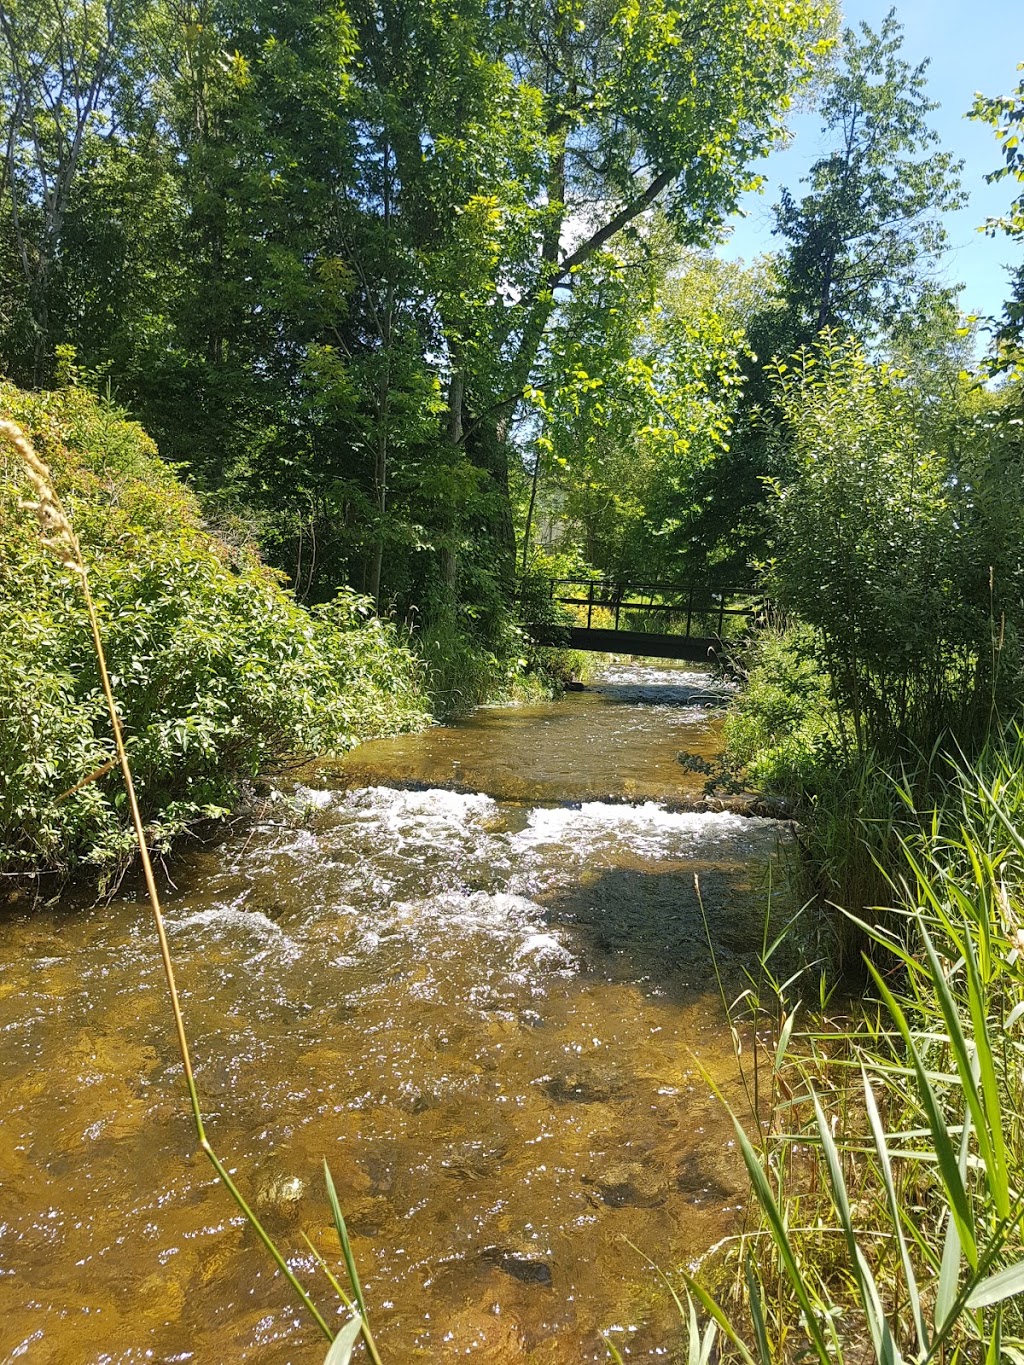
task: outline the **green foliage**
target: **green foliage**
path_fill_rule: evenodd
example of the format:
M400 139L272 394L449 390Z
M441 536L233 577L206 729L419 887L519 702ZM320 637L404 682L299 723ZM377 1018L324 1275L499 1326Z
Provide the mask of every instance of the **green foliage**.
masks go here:
M238 797L240 782L273 762L312 753L344 751L359 739L425 723L419 668L390 625L373 617L368 603L347 591L310 611L298 605L272 572L204 530L197 501L162 462L142 430L79 388L31 396L4 385L3 409L31 433L53 472L84 547L150 840L157 848L201 817L223 814ZM5 627L0 644L0 712L6 717L0 738L0 863L17 870L67 869L82 861L107 870L131 854L132 841L116 773L99 777L62 801L59 797L108 763L112 753L84 607L77 586L40 546L31 517L18 506L24 491L20 468L7 457L0 482L1 605Z
M892 753L909 744L926 750L948 728L965 744L985 730L995 707L1016 705L1020 680L1018 633L1022 617L1020 536L1024 523L1024 503L1002 475L1022 457L1019 436L991 421L970 395L953 396L940 416L906 377L885 364L869 361L855 343L837 341L826 333L817 349L800 353L792 367L777 364L778 396L790 449L791 472L787 481L776 480L771 590L782 606L820 631L822 660L830 676L833 695L861 750L875 746Z
M891 9L877 34L862 22L859 34L846 30L839 53L841 64L826 88L821 108L826 135L834 139L835 149L811 166L808 193L799 203L787 189L776 211L779 232L788 243L782 266L786 297L804 341L826 328L848 330L862 337L908 325L938 290L928 272L946 241L937 213L963 205L958 175L962 165L934 147L939 138L928 126L927 115L936 106L925 97L926 62L912 69L899 55L903 31Z
M528 646L524 635L510 618L506 618L502 635L495 640L495 649L487 648L474 633L453 618L436 618L416 634L416 645L426 668L426 686L434 710L441 717L450 718L470 712L476 707L489 701L509 700L516 697L519 684L526 671Z
M699 1283L687 1283L720 1330L724 1359L759 1363L808 1355L827 1362L1019 1359L1024 1346L1024 1247L1020 1177L1024 1162L1021 1020L1024 1011L1021 854L1024 849L1024 736L1017 726L993 741L975 765L955 768L934 816L923 816L902 842L887 893L901 925L898 933L875 927L871 1001L854 1019L836 1013L794 1030L788 991L779 986L783 1024L763 1063L762 1085L770 1086L773 1114L752 1140L736 1125L759 1207L760 1227L741 1236L730 1256L736 1271L733 1290L723 1309Z
M552 600L552 581L577 575L588 578L593 576L593 570L574 553L554 552L534 548L527 571L521 574L518 581L516 609L518 620L524 625L572 625L575 620L571 609ZM565 648L539 647L526 636L526 673L555 694L571 683L584 683L592 677L602 656L593 653Z
M303 600L324 600L344 581L432 633L465 640L473 657L516 652L510 617L515 549L509 483L524 388L537 384L561 307L587 262L618 249L660 203L667 238L706 241L752 178L747 165L780 136L785 109L827 47L825 0L729 0L711 10L695 0L632 5L416 0L396 7L337 0L227 0L183 5L21 0L5 7L0 46L0 118L6 151L0 207L0 259L7 288L0 305L0 352L7 374L27 384L53 380L60 346L143 421L167 459L184 464L217 519L243 521Z
M560 309L538 385L527 393L537 413L538 429L533 448L537 517L553 526L562 550L575 546L588 563L611 577L653 579L705 574L716 553L707 547L702 518L708 510L709 468L726 457L741 384L742 322L758 273L727 265L699 252L679 253L663 222L651 226L578 269L571 299Z
M751 781L793 800L805 827L801 837L803 889L822 904L837 902L870 918L884 891L881 869L890 867L908 814L887 772L893 766L919 802L935 799L937 753L950 746L976 753L999 718L1016 715L1024 697L1020 626L1024 622L1022 448L1018 428L1005 418L1016 402L1012 389L994 395L972 385L941 347L930 359L919 353L913 376L867 358L857 344L824 334L818 346L774 367L787 473L772 481L772 559L766 577L770 596L791 624L781 635L765 632L753 648L744 687L725 722L729 757ZM857 935L839 925L838 948L847 961Z
M742 688L727 714L724 726L727 759L742 767L755 787L793 799L815 791L823 769L836 758L840 722L830 695L828 679L821 667L813 631L806 625L796 625L783 629L769 628L758 632L743 659Z
M991 126L1001 146L1004 164L985 177L991 183L1007 178L1024 183L1024 79L1009 95L993 98L978 95L968 116ZM1003 318L995 330L996 350L993 367L996 372L1015 371L1020 376L1024 371L1024 264L1014 271L1011 295L1005 306ZM1001 231L1018 244L1024 241L1024 190L1011 203L1007 214L987 222L985 230L991 235ZM1017 70L1024 70L1023 63Z
M689 469L673 499L675 516L665 519L672 548L736 572L767 558L770 535L765 482L790 477L790 447L779 435L779 402L769 374L772 358L785 361L827 327L871 345L898 345L909 367L923 338L945 341L958 324L950 290L937 283L935 271L947 240L938 215L961 202L957 163L936 148L925 90L925 64L913 69L901 56L902 30L891 12L877 33L862 24L858 33L848 29L833 55L833 66L818 88L827 154L812 165L804 198L786 189L775 212L783 249L775 259L750 269L740 312L734 314L744 333L736 353L744 382L729 406L729 428L721 447Z

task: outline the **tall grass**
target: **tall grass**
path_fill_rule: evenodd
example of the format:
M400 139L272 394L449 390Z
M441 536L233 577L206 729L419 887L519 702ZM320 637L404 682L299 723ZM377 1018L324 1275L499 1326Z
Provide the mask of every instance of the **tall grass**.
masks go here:
M15 452L37 497L24 507L36 515L42 542L78 583L85 602L99 674L142 867L166 981L176 1040L182 1064L197 1141L229 1194L290 1285L304 1309L331 1345L324 1365L347 1365L356 1342L361 1336L375 1365L381 1363L367 1319L365 1302L329 1169L324 1165L329 1200L354 1295L351 1299L318 1256L322 1267L352 1316L339 1333L334 1332L245 1198L207 1136L205 1120L192 1067L191 1054L163 914L106 657L98 616L90 587L88 570L77 536L54 485L48 466L41 460L23 431L13 422L0 419L0 436ZM81 787L109 770L108 763L77 786Z
M712 1265L686 1278L689 1360L740 1360L749 1365L804 1359L826 1362L1024 1362L1024 928L1024 733L1018 728L989 745L976 764L954 766L940 807L897 838L897 860L887 876L886 916L857 924L871 946L868 996L844 1017L825 1010L816 1026L797 1029L784 997L769 1063L774 1089L767 1114L736 1123L736 1137L752 1182L756 1218L727 1249L728 1277L710 1291ZM913 809L913 793L897 788L906 809Z

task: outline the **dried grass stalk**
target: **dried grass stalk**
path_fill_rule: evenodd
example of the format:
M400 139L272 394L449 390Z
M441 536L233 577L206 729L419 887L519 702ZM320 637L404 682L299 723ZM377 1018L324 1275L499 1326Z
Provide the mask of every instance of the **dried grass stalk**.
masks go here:
M207 1138L159 895L106 660L98 617L80 544L56 490L50 471L22 429L14 422L0 419L0 437L16 452L37 497L23 506L36 514L42 542L77 580L84 596L96 659L114 738L118 764L121 771L158 938L163 967L170 998L179 1052L181 1056L198 1143L219 1177L309 1313L330 1342L335 1335L244 1198Z

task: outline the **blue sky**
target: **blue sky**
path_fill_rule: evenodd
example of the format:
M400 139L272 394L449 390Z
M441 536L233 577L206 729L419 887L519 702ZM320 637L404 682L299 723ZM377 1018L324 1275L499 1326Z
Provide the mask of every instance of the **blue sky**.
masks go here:
M978 90L988 95L1008 94L1021 78L1016 64L1024 61L1024 17L1012 20L1015 6L987 0L895 0L896 15L904 29L903 57L913 65L928 57L929 96L941 106L930 115L943 146L965 162L962 178L969 200L967 208L944 216L951 244L945 275L950 283L964 283L960 301L964 311L998 315L1008 291L1004 266L1020 264L1020 254L1004 235L990 238L976 231L986 218L1004 213L1021 186L1009 179L987 186L982 177L1001 163L1001 155L992 129L962 118ZM747 217L733 221L734 232L719 254L750 259L763 251L779 249L780 240L772 237L772 207L783 184L800 197L804 191L798 183L813 162L827 150L817 114L798 113L790 120L794 138L788 147L776 151L757 168L767 179L763 193L747 195L743 204ZM844 28L865 21L877 31L893 0L845 0Z

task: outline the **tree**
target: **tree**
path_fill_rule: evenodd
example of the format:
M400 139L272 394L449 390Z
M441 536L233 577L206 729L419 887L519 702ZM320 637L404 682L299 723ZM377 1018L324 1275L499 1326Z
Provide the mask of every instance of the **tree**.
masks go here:
M127 18L114 35L114 66L79 144L46 277L42 370L53 371L57 345L73 347L81 370L102 374L157 436L166 455L185 465L218 519L241 513L269 556L315 599L349 579L398 611L430 619L489 656L504 649L515 557L508 470L519 458L513 435L526 389L545 373L563 312L589 269L662 207L676 241L706 239L752 179L747 166L779 135L788 102L825 49L826 0L729 0L710 8L700 0L350 0L122 0ZM26 168L31 146L13 82L5 81L3 115L19 149L10 164L25 204L45 205ZM59 44L45 88L64 78ZM64 16L87 0L48 0Z
M771 589L782 607L816 628L834 695L863 751L873 744L892 752L911 744L927 750L947 729L963 743L982 737L1001 703L1012 716L1021 703L1024 596L1022 445L1017 427L998 419L1005 395L984 391L969 375L959 378L937 405L933 387L866 355L858 342L825 333L791 362L773 367L790 455L787 477L774 483Z
M546 334L579 268L663 198L681 236L705 235L730 208L749 177L745 167L778 133L785 104L820 47L819 6L804 0L781 11L758 0L734 0L711 11L688 4L613 5L606 0L538 0L498 6L465 0L454 8L417 0L393 0L385 5L352 5L361 50L356 72L369 144L394 160L391 230L421 264L442 385L447 393L446 434L487 477L495 510L487 530L498 561L511 568L507 493L510 421L544 347Z
M15 5L0 5L0 109L3 115L3 162L0 168L0 206L9 249L17 262L20 289L7 300L9 343L21 351L28 376L33 383L40 383L54 354L49 301L53 277L59 266L65 219L87 139L106 120L117 103L118 70L131 14L130 0L68 0L50 5L43 0L21 0Z
M531 393L540 419L533 445L533 496L560 531L561 549L576 549L594 568L618 577L701 575L719 570L695 531L703 509L697 489L706 470L727 451L739 388L748 272L697 251L681 252L667 223L656 218L641 231L596 255L576 276L574 289L550 334L539 387Z
M825 93L821 110L826 134L835 140L834 150L814 164L807 179L811 190L799 201L786 189L776 210L777 232L787 242L782 265L785 296L797 322L797 339L807 341L825 328L844 330L865 338L895 331L941 290L933 271L947 239L937 213L963 205L958 173L963 164L935 148L938 140L926 117L937 106L925 96L927 61L913 68L899 56L903 30L891 9L877 34L862 22L859 33L849 29L843 35L840 66Z
M1024 79L1008 96L992 98L977 95L968 117L992 125L1002 148L1005 164L985 177L990 183L1009 178L1024 183ZM994 367L997 371L1015 369L1019 372L1024 369L1021 353L1024 349L1024 262L1012 272L1011 292L995 335L997 350ZM984 229L990 236L1001 230L1014 242L1024 246L1024 190L1012 202L1006 215L988 221ZM1024 70L1022 63L1017 70Z

